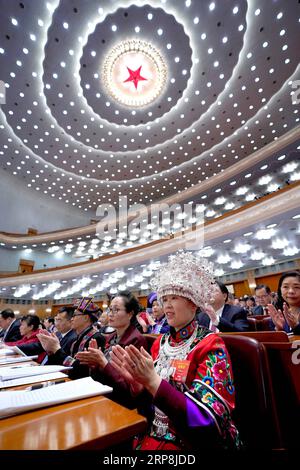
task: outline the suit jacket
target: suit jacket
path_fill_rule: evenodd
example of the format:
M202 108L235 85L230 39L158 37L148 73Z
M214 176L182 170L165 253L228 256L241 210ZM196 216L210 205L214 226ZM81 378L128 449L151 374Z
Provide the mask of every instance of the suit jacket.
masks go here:
M6 330L3 335L3 341L6 342L14 342L19 340L22 338L19 327L20 327L21 322L19 319L15 319L6 333Z
M228 304L224 304L223 310L221 315L219 325L216 327L222 332L233 332L246 331L250 328L247 319L247 312L244 308ZM202 326L209 328L210 320L209 316L205 312L201 312L196 315L197 322Z
M77 336L76 331L72 329L60 340L60 344L61 348L65 351L65 353L69 355L70 354L70 350L73 343L76 340Z
M262 306L258 305L254 307L252 311L253 313L251 314L256 315L264 315L264 311Z
M64 337L60 337L59 342L60 340L60 345L63 351L68 355L70 355L70 350L73 343L77 339L77 335L75 331L71 329ZM51 364L51 359L49 362L49 357L47 354L43 361L42 365L47 365Z
M60 364L73 367L68 373L71 379L76 379L84 377L89 376L89 366L83 365L77 360L75 358L76 353L85 349L88 348L91 338L96 339L98 346L102 349L104 349L105 340L104 336L96 330L96 328L92 325L86 329L78 335L71 345L69 354L61 347L55 354L49 355L47 364Z

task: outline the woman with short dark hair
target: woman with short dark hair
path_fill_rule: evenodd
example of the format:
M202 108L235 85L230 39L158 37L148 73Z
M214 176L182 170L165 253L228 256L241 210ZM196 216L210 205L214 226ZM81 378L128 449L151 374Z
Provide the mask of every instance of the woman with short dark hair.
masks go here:
M78 352L75 357L82 364L89 366L92 370L92 377L101 382L113 386L114 390L113 398L122 399L122 392L123 388L126 384L123 378L110 363L110 353L113 346L117 344L124 348L130 344L134 345L138 348L142 347L147 348L147 340L138 330L135 324L136 320L136 316L140 308L138 301L130 291L123 291L116 294L112 300L110 305L108 314L109 318L109 326L113 328L114 332L106 337L105 351L98 349L96 342L91 339L88 350Z
M10 346L16 346L27 355L38 355L37 362L41 363L46 354L43 349L41 345L37 336L40 332L40 319L37 315L29 314L21 317L20 332L22 336L20 340L13 342L7 342L6 344Z

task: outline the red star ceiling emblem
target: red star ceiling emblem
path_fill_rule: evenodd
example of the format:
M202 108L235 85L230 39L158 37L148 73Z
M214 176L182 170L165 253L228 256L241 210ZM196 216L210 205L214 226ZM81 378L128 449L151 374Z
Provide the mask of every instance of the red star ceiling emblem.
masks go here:
M125 80L123 81L125 82L123 83L132 81L133 82L136 89L137 89L138 83L140 81L148 80L146 78L142 77L140 73L142 66L140 66L137 70L133 70L128 67L127 68L129 73L129 77Z

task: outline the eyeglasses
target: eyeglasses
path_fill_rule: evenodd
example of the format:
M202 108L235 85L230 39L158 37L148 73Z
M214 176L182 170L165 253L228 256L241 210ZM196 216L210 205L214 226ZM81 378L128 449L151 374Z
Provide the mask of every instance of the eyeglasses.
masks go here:
M109 310L108 308L108 313L111 314L115 315L120 313L121 312L127 311L123 308L124 309L114 308L110 308Z

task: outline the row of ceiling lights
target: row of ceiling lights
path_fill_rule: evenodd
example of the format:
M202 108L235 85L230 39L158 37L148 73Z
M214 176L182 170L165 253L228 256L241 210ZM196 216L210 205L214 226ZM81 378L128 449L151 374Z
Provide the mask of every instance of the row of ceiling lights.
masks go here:
M235 196L245 196L245 202L253 201L256 197L261 195L261 191L257 186L257 193L245 185L232 192L230 201L229 197L219 196L213 201L211 199L211 205L198 207L201 214L198 219L193 217L189 220L184 212L182 214L182 219L186 219L183 225L189 227L194 224L201 223L203 212L205 218L216 218L224 213L240 206L240 198L237 202L233 202ZM182 224L174 225L176 221L172 221L168 219L168 213L165 213L164 225L170 225L172 222L172 230L167 231L167 227L158 227L156 222L152 227L147 226L146 232L140 234L141 238L138 244L145 243L151 234L151 239L158 239L175 230L181 229ZM278 190L282 182L268 174L258 178L257 185L266 188L265 190L270 193ZM295 161L290 161L281 168L281 173L292 182L300 179L300 171L295 171L299 167L299 163ZM65 247L55 245L55 242L51 242L48 251L50 253L59 252L60 257L63 253L62 248L67 253L71 253L75 245L69 242L77 242L70 238L67 243L63 240L59 240L59 244L65 243ZM77 255L87 256L87 254L95 254L96 244L100 243L100 239L94 239L91 244L87 253L82 253L88 242L80 241L77 247ZM127 237L120 237L126 245L126 247L133 246L132 242L136 242L139 237L137 236L141 230L136 229L132 236L131 240L125 239ZM27 254L31 252L33 248L45 249L48 243L42 243L40 246L36 244L32 244L30 248L26 245L22 246ZM110 240L104 240L105 244L100 248L104 252L110 252L112 247L108 248ZM119 251L123 242L118 240L115 248ZM236 180L232 180L228 185L233 187L237 184ZM22 247L12 244L11 249L19 249ZM286 155L280 155L277 160L284 160ZM266 170L269 166L266 164L261 167L261 170ZM214 193L221 193L221 188L214 189ZM201 196L201 201L207 199L207 194ZM218 214L212 206L218 206L219 213ZM247 173L244 178L250 178L252 173ZM160 228L162 231L153 230L156 228ZM91 237L87 234L86 238L87 240ZM2 241L1 246L7 246ZM81 240L80 236L77 240Z
M57 293L67 281L46 283L41 284L44 288L31 296L35 300L48 297L54 294L54 299L66 298L81 292L82 295L101 293L108 291L113 294L119 290L135 287L144 290L149 289L149 279L155 270L159 269L160 261L153 261L140 267L143 269L135 268L133 273L130 272L134 269L129 267L126 272L122 270L117 270L112 273L104 273L102 282L84 291L88 286L94 282L92 278L97 278L100 276L96 275L79 279L71 279L75 283L70 287ZM277 224L270 224L266 228L258 230L256 233L248 232L243 234L248 240L236 243L231 253L226 250L216 250L211 246L207 246L197 252L201 257L212 258L215 253L215 263L218 267L215 270L215 276L222 276L225 272L224 268L234 270L238 270L244 266L242 259L235 256L237 254L241 255L248 254L250 260L259 261L262 266L269 266L275 263L276 259L272 256L268 255L261 250L257 250L249 241L250 238L260 240L268 240L272 239L271 247L275 250L282 250L282 255L286 257L291 257L298 253L299 249L291 244L284 236L280 237L276 228ZM14 293L14 297L19 298L25 296L36 286L34 285L24 285L18 288L13 287ZM232 240L228 239L223 241L227 246ZM293 216L293 219L300 219L300 214ZM300 226L298 230L298 235L300 235ZM7 290L3 287L2 291ZM276 234L278 238L274 238Z

